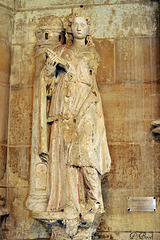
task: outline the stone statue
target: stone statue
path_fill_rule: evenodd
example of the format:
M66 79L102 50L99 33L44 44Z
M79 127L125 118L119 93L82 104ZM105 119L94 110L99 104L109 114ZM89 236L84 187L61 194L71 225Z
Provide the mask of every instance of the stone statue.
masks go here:
M89 40L90 32L90 20L79 15L74 14L69 19L69 32L73 34L73 43L60 46L52 51L46 49L46 63L42 72L41 97L41 142L40 155L43 161L47 161L50 166L50 196L47 211L66 211L73 214L88 211L93 212L99 208L104 212L101 190L101 176L110 170L110 157L107 144L101 100L95 78L99 62L99 57L97 53ZM47 135L50 136L47 142ZM49 126L46 126L46 121Z
M58 234L64 230L64 226L69 237L84 235L90 239L97 226L104 210L101 189L101 177L109 171L111 161L106 138L106 134L100 94L96 82L96 73L100 62L100 58L95 49L91 36L93 32L90 19L78 14L74 14L68 17L68 38L67 44L62 44L52 50L47 48L45 51L46 61L40 75L40 95L39 100L40 104L39 119L39 156L42 162L38 164L39 168L45 171L46 165L49 170L49 191L46 209L41 213L36 213L32 203L33 217L51 225L56 227L52 232L52 239L60 238L55 232ZM84 230L78 232L78 228L84 224L88 232L84 234ZM32 204L26 203L30 206Z

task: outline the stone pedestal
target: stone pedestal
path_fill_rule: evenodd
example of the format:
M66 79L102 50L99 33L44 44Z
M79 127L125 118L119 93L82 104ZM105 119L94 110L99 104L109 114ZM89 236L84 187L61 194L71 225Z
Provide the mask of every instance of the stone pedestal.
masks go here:
M50 235L50 239L53 240L68 239L81 240L91 240L98 226L99 226L102 215L102 214L98 209L93 212L84 213L83 215L79 214L71 214L64 212L37 212L32 213L33 218L43 223L48 230Z

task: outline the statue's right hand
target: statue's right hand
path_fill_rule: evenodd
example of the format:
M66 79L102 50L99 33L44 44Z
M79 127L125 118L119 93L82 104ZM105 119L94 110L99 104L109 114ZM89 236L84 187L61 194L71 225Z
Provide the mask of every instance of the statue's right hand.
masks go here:
M55 74L56 66L55 62L49 61L49 59L47 59L45 71L45 74L48 76L53 76Z
M47 49L45 50L46 58L46 62L47 68L49 66L53 67L58 64L61 60L61 58L59 58L55 52L49 49Z
M55 73L56 68L57 64L61 62L61 59L59 57L55 56L54 57L53 56L51 60L51 58L47 58L46 61L46 71L45 72L47 76L53 76Z
M49 155L46 153L42 153L44 152L40 153L39 155L43 162L44 161L48 163L49 161Z
M57 60L58 60L56 56L55 57L51 59L52 58L47 58L46 61L46 66L49 67L49 66L54 67L56 64L57 66Z

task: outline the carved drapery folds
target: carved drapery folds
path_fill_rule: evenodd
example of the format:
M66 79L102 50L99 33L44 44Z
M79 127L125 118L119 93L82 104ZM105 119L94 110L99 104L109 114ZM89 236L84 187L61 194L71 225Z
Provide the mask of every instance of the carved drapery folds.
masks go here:
M34 94L33 117L32 140L31 170L30 177L30 193L26 205L28 209L32 211L32 216L41 221L50 229L51 235L51 239L68 238L81 239L90 239L96 230L104 210L101 189L101 177L110 170L110 157L106 138L106 134L100 94L96 82L95 77L100 60L91 39L92 29L90 19L82 15L74 14L69 17L68 26L68 32L71 37L67 44L63 44L63 28L61 20L53 16L46 17L40 20L36 34L37 39L36 52L36 73L34 87Z

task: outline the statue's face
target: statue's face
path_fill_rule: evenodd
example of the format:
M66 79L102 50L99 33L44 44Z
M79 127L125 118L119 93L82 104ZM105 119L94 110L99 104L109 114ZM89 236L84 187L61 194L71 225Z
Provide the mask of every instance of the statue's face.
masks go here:
M88 25L85 18L83 17L78 17L74 18L74 19L71 26L73 37L74 35L74 38L78 39L82 39L86 37L88 32Z

